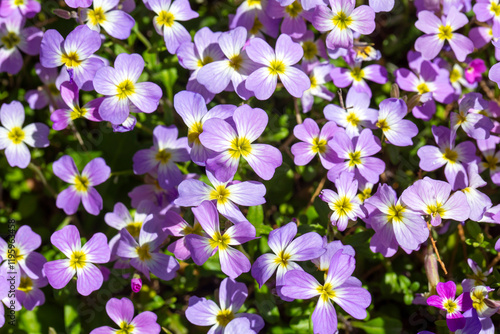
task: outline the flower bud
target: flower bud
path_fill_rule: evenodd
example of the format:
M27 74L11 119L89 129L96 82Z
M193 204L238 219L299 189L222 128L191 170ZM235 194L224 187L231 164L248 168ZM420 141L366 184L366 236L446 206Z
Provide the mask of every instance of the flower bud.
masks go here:
M426 273L429 283L431 287L431 290L436 287L439 282L438 265L436 255L433 253L428 253L425 257L424 261Z
M140 291L142 287L142 281L139 275L135 273L131 281L131 287L133 292L136 293Z

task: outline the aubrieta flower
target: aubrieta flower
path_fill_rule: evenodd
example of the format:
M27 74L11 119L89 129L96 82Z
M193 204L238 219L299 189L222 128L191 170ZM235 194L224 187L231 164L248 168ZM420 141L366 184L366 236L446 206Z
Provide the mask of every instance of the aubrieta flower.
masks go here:
M338 252L336 251L342 250L344 255L345 254L355 257L355 251L353 247L349 245L343 245L341 241L337 240L330 242L328 242L327 236L323 236L323 247L326 251L319 257L315 259L311 260L316 266L319 270L325 272L325 274L328 272L331 262L332 257Z
M93 9L86 9L82 11L82 17L88 27L93 30L100 32L101 27L111 36L118 39L125 39L129 37L132 28L135 24L135 20L127 13L125 11L116 9L117 6L121 0L93 0Z
M39 279L34 279L23 273L21 274L19 285L15 293L16 294L16 298L22 305L26 310L31 311L36 307L45 304L45 296L41 288L42 288L48 285L48 278L44 275L40 275ZM43 258L44 261L40 263L40 268L47 262L45 258Z
M483 285L479 285L471 288L471 290L464 290L463 305L464 309L471 306L476 312L481 321L483 330L487 333L487 329L493 329L495 328L490 318L493 315L499 311L499 306L493 307L489 306L492 304L487 303L489 298L488 296L490 292L495 291L489 287Z
M103 275L101 271L94 263L103 264L108 262L110 258L110 250L108 245L106 236L102 233L97 233L92 236L82 248L80 234L77 228L73 225L68 225L52 234L51 239L51 243L65 255L67 259L56 260L45 263L44 270L50 285L55 289L63 289L76 274L77 278L76 282L77 286L77 291L82 295L87 296L101 287L103 282Z
M434 180L426 176L424 179L416 181L413 185L409 187L402 193L401 198L402 203L410 209L421 214L430 216L430 222L433 226L437 226L441 224L442 219L451 219L460 222L462 222L469 218L470 210L466 197L461 191L457 191L450 196L452 189L451 185L447 182Z
M200 15L191 9L190 5L188 0L148 0L148 4L153 11L157 14L153 19L153 23L157 33L163 36L168 52L172 54L175 54L180 45L184 42L191 42L191 37L188 31L177 21L187 21L197 17Z
M207 333L228 334L235 334L240 333L257 334L264 326L264 321L259 315L246 313L237 313L243 305L248 295L248 290L245 284L237 282L231 278L225 278L221 283L219 290L219 306L214 301L194 296L190 297L189 301L189 305L185 313L189 322L198 326L212 326Z
M376 126L381 129L388 142L396 146L409 146L413 144L412 139L414 137L418 134L418 128L413 122L404 119L408 112L407 104L402 99L390 98L383 101L379 104L379 108L378 119L376 123Z
M492 205L491 199L483 193L476 189L482 187L487 184L481 177L478 172L478 165L474 162L467 165L468 181L467 187L463 188L462 191L465 195L470 208L470 219L474 221L479 221L483 216L486 212Z
M167 234L163 231L161 222L155 218L142 224L137 241L126 228L120 231L121 238L118 243L117 254L120 257L130 259L130 265L145 275L146 278L150 279L150 272L159 278L166 281L170 280L174 278L179 267L179 264L175 258L162 252L160 248L163 243L167 238Z
M329 0L331 9L324 5L318 5L315 9L312 21L313 26L321 32L329 32L326 38L326 45L328 49L343 48L350 48L353 44L353 31L365 35L371 34L375 29L375 13L373 9L368 6L364 5L355 8L355 0Z
M467 262L473 273L473 274L467 277L471 277L462 281L462 286L464 291L471 291L473 287L478 286L484 285L487 281L488 277L493 271L493 267L488 270L483 271L481 267L473 260L469 258Z
M409 209L401 200L401 198L397 199L397 195L393 188L386 184L382 184L374 195L364 201L364 205L373 207L368 217L367 221L376 232L372 238L370 244L372 251L382 253L384 256L389 257L395 254L399 245L408 254L419 249L420 245L428 239L429 235L429 231L425 221L420 214Z
M177 213L171 210L165 213L165 225L164 229L170 236L181 237L168 245L167 250L174 254L176 258L183 261L189 259L191 255L188 246L186 242L186 236L190 234L196 234L201 236L203 232L201 225L195 221L192 226L188 223Z
M236 173L238 168L240 157L244 158L256 173L257 175L265 180L270 180L274 174L277 167L281 166L282 162L282 156L280 151L276 148L267 144L255 144L254 141L258 139L265 129L268 122L268 116L266 112L259 108L252 108L245 104L235 110L233 116L235 128L225 120L214 118L205 121L203 128L203 132L198 136L203 146L218 153L213 157L208 159L206 162L207 169L211 171L219 181L225 182L232 178Z
M0 109L0 121L2 125L0 128L0 150L5 150L5 155L10 166L13 167L25 168L29 165L31 158L30 152L26 144L33 147L37 147L41 148L49 146L48 134L50 130L44 123L33 123L23 127L25 116L25 109L19 101L13 101L9 104L4 103Z
M430 296L427 300L427 304L429 305L446 311L446 319L447 325L450 331L454 332L465 327L466 321L464 317L461 312L463 311L462 308L463 294L461 294L455 298L456 294L456 285L453 281L449 281L445 283L438 283L436 289L438 295Z
M303 270L295 261L307 261L321 256L325 251L322 240L320 235L315 232L306 233L296 238L297 232L297 226L295 222L291 222L283 226L274 230L269 233L268 244L273 252L264 254L257 258L253 264L251 274L258 281L260 289L271 277L277 270L276 279L276 286L281 287L286 283L284 279L285 275L291 269Z
M269 99L276 89L278 77L286 89L293 97L300 98L306 90L310 88L311 84L308 76L301 70L293 65L298 63L303 56L304 52L301 46L297 43L293 42L290 36L282 34L277 38L275 50L273 50L269 44L262 39L258 38L251 39L246 49L249 58L259 65L260 67L250 74L246 81L246 88L255 93L256 98L260 100L265 100Z
M106 304L106 312L116 325L118 325L120 329L118 330L105 326L97 328L91 331L90 334L140 334L144 333L153 334L158 334L161 332L161 328L157 321L157 315L151 311L147 311L140 313L134 318L134 305L132 301L124 297L123 299L111 298Z
M280 22L281 20L277 19L273 19L269 17L266 10L268 5L268 0L251 0L249 1L243 1L237 9L235 15L230 21L229 28L233 29L239 26L245 27L251 36L263 38L262 32L274 38L276 38L279 32Z
M295 137L301 141L291 146L291 151L294 156L294 164L301 166L307 165L317 154L322 164L325 169L329 169L333 167L333 162L338 162L338 158L328 144L329 141L339 129L334 122L327 122L320 131L318 124L313 119L307 118L302 123L295 126L293 132Z
M330 101L334 98L335 94L328 90L328 88L324 85L328 82L331 81L330 72L332 65L328 63L324 63L312 65L308 63L303 62L301 66L305 69L306 73L308 73L311 84L310 88L304 92L301 98L301 102L303 111L305 114L311 110L314 103L314 95L325 100ZM306 68L313 68L310 72Z
M17 74L21 69L23 65L23 59L20 50L29 55L38 55L40 51L40 45L42 40L43 32L39 29L35 27L24 27L25 23L25 19L20 15L13 14L4 18L0 17L0 72L6 72L10 74Z
M56 206L64 211L68 216L76 213L81 202L87 212L93 215L98 215L101 210L103 205L102 198L94 187L106 181L109 177L111 173L110 167L106 165L105 159L100 158L96 158L90 161L84 168L81 174L79 172L72 157L65 155L53 163L53 171L55 175L65 182L71 185L59 194L56 201Z
M370 103L370 96L363 92L359 92L353 88L350 88L347 94L345 102L345 108L342 108L334 104L330 104L325 107L323 111L326 119L334 122L345 129L346 134L351 138L358 136L363 128L374 128L377 117L378 111L369 107Z
M100 116L98 110L104 98L98 98L93 100L81 107L80 107L78 86L73 82L64 82L60 87L61 97L66 105L66 108L62 109L58 109L53 112L50 117L51 121L54 122L52 128L59 131L65 129L70 123L79 118L84 118L96 122L102 121Z
M64 0L67 5L72 8L85 8L89 7L92 3L93 0Z
M266 192L266 188L262 183L254 181L246 181L242 182L230 180L223 182L219 181L210 171L206 171L207 176L212 185L211 186L199 180L191 179L185 180L180 183L178 188L179 196L174 202L177 206L186 207L199 206L203 201L210 200L216 204L218 212L230 220L236 223L243 221L247 221L238 206L254 206L263 204L266 202L264 197Z
M500 37L500 5L499 0L477 0L473 8L476 18L480 22L488 22L492 19L492 28L491 35L494 37Z
M153 173L151 174L146 174L144 184L138 186L128 193L131 200L131 204L133 208L137 208L142 201L148 200L154 203L157 207L162 208L168 208L172 207L172 202L178 197L178 193L176 187L169 187L165 184L166 185L160 185L157 179L157 173Z
M0 0L0 17L23 16L27 18L33 18L36 14L40 12L41 8L41 4L35 0Z
M62 83L70 80L67 71L59 71L55 68L45 68L38 62L35 66L35 71L43 84L36 89L28 90L25 95L25 99L31 109L38 110L42 109L49 105L51 112L56 108L60 108L64 106L64 102L60 94L60 87Z
M423 171L433 171L445 165L445 175L447 180L454 189L465 188L468 183L467 173L464 164L469 164L477 159L475 154L476 148L474 144L469 141L463 142L455 146L456 133L451 131L449 128L442 126L432 126L432 132L438 147L429 145L422 147L416 152L420 159L419 166Z
M461 127L469 137L476 139L487 139L490 135L490 131L494 128L494 124L489 117L483 114L484 110L488 109L488 103L483 98L481 94L472 92L465 95L459 104L459 109L458 113L451 113L450 117L451 129L455 132Z
M312 17L312 12L303 9L302 5L300 0L296 0L286 5L282 5L276 1L272 1L268 2L268 6L266 7L266 11L269 16L274 19L283 19L281 25L281 32L293 38L300 38L306 32L307 28L305 20L309 21Z
M304 69L308 72L313 68L320 62L319 57L324 59L328 59L328 55L325 48L325 42L321 38L315 39L315 35L313 31L307 30L302 37L294 40L297 42L303 47L304 55L301 64Z
M488 169L492 182L497 185L500 185L500 150L496 152L499 142L500 144L500 138L497 136L491 136L487 139L483 140L477 140L477 145L483 156L484 160L479 163L479 172L482 172Z
M337 163L328 171L328 179L334 182L343 171L354 172L356 181L366 181L374 184L378 182L380 175L385 171L385 164L380 158L371 157L382 149L379 139L375 137L370 129L365 129L361 131L360 135L351 139L344 131L337 131L332 139L328 144L330 147L343 162Z
M371 303L371 295L367 290L361 287L361 282L357 279L351 276L355 268L355 261L354 257L343 253L343 250L338 250L332 258L324 284L320 284L312 275L301 270L292 270L286 273L284 281L286 282L281 291L284 296L295 299L308 299L319 296L318 302L312 315L314 333L335 333L337 330L337 315L332 301L353 317L357 319L364 319L367 315L366 309Z
M428 11L422 11L418 13L418 20L414 25L426 34L417 39L415 43L415 49L420 52L425 59L430 60L434 59L439 53L443 47L445 41L448 41L455 55L460 62L465 61L466 56L474 51L474 46L472 41L468 38L461 34L454 32L468 23L468 19L465 14L461 13L457 7L452 6L447 16L440 19L432 12Z
M101 68L96 72L94 80L94 87L97 92L106 96L99 109L99 113L102 119L110 122L113 124L122 124L127 118L132 110L147 113L153 113L157 108L162 95L162 90L157 84L150 82L137 82L144 69L145 64L143 58L138 54L131 54L121 53L115 58L114 68L108 66Z
M202 265L212 256L218 251L222 273L234 279L243 273L250 271L251 267L250 260L240 251L230 246L240 245L251 240L255 239L256 230L250 222L240 222L230 227L221 234L219 226L219 216L215 205L210 201L205 201L200 205L192 209L194 215L206 234L202 236L195 234L187 234L186 241L193 260L197 265Z
M64 39L58 31L53 29L49 29L44 33L40 48L40 63L47 68L55 68L63 65L63 70L67 70L72 81L73 79L80 89L88 91L93 89L93 81L97 71L99 69L105 65L104 61L93 55L101 47L101 39L99 33L90 29L85 24L77 27Z
M336 226L339 231L343 231L346 229L349 220L355 221L358 217L363 218L365 217L365 213L362 208L362 204L360 199L357 195L358 185L358 181L354 179L354 173L342 172L334 182L337 192L329 189L323 189L319 196L321 200L327 203L332 211L330 218L333 225Z
M158 181L161 186L170 187L176 186L181 182L183 176L175 162L185 162L190 160L188 150L187 137L178 138L178 130L174 125L168 126L158 125L153 131L153 147L140 150L134 154L133 161L133 169L135 174L142 174L154 172L158 172Z

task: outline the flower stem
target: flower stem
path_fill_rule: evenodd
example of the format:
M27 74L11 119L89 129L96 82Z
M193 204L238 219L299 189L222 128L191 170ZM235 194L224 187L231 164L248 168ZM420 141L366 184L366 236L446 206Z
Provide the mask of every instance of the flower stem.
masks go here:
M28 166L28 168L32 170L38 177L43 184L51 194L53 197L57 197L57 195L53 188L48 184L46 179L40 169L34 163L30 162L30 163Z
M445 274L446 276L448 273L444 264L441 259L439 252L436 245L436 241L434 239L432 235L432 227L430 223L431 222L427 222L427 226L429 230L430 234L429 235L434 251L436 254L438 263L439 263Z

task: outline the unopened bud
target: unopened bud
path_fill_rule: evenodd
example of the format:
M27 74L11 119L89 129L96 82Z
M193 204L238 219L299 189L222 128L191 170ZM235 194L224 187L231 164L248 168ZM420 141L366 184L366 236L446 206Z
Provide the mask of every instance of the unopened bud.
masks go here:
M133 292L136 293L140 291L142 287L142 281L139 275L135 273L131 281L131 287Z
M439 282L438 265L436 255L433 253L428 253L425 257L424 261L427 278L429 283L431 287L430 290L434 289L437 285Z
M393 98L395 98L399 99L400 95L399 87L395 82L391 87L390 96Z
M406 112L411 112L414 107L418 105L419 105L421 96L422 95L416 95L412 96L408 101L407 103L408 111Z
M71 14L70 12L62 9L56 8L58 9L53 9L53 14L54 14L59 17L65 19L70 19L72 15Z

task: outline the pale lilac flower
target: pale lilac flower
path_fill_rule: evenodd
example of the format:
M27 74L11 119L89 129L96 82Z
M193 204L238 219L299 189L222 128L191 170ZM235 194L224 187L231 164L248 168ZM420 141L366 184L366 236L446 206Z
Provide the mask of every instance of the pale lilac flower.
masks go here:
M293 65L298 63L303 56L304 52L301 46L297 43L293 42L290 36L281 33L276 42L276 47L274 51L269 44L262 39L258 38L251 39L246 49L248 55L251 60L260 65L260 68L251 73L247 79L245 85L247 89L255 93L256 98L260 100L265 100L269 99L276 89L278 77L286 89L293 97L300 98L306 90L310 88L311 84L308 76L301 70Z
M273 177L276 168L282 164L282 156L280 151L276 148L267 144L255 144L254 141L258 139L264 130L268 122L268 117L266 112L259 108L252 108L245 104L235 110L233 116L235 128L226 121L214 118L207 120L204 125L204 129L199 138L203 146L218 153L215 157L209 158L206 162L207 169L211 171L219 181L225 182L232 178L236 173L238 168L240 157L244 158L257 175L265 180L269 180Z
M309 12L303 8L301 2L298 0L290 3L284 6L276 1L272 1L268 2L268 6L266 8L266 12L272 19L283 19L281 25L281 32L293 38L299 38L303 36L307 29L306 21L304 20L310 21L312 17L313 11Z
M491 20L493 21L492 28L492 37L500 37L500 5L499 0L477 0L473 8L476 18L480 22L487 22Z
M69 7L76 8L85 8L89 7L92 3L93 0L64 0Z
M458 113L451 113L450 121L452 130L456 132L460 126L469 137L476 139L485 139L489 138L491 129L495 126L488 116L484 115L484 110L488 109L488 103L483 98L481 94L472 92L465 95L459 104L459 109Z
M389 12L393 9L395 2L395 0L369 0L369 6L376 12Z
M493 267L488 270L483 271L481 267L473 260L469 258L467 262L473 273L473 274L467 277L471 277L462 281L462 286L464 291L470 291L473 287L478 286L484 285L487 281L489 276L493 271Z
M106 165L105 159L100 158L96 158L90 161L84 168L81 174L79 172L72 157L67 154L53 163L53 170L54 174L65 182L71 185L60 193L57 198L56 206L64 211L67 215L71 215L77 212L80 202L82 202L84 207L87 212L93 215L98 215L102 209L103 203L100 195L94 187L106 181L109 177L111 173L110 167Z
M355 251L353 247L349 245L343 245L341 241L337 240L329 242L327 236L323 236L323 246L326 250L324 254L317 258L310 261L316 265L317 269L326 273L329 269L331 262L332 257L338 252L336 251L342 250L344 255L345 254L355 257Z
M376 123L376 126L381 129L387 140L390 143L397 146L409 146L413 144L412 138L418 134L418 127L412 122L403 118L407 115L408 109L406 104L402 99L390 98L383 101L379 104L379 108L378 119Z
M314 96L319 97L327 101L331 101L335 96L325 85L326 83L331 81L330 73L332 65L326 62L321 64L319 63L312 65L303 61L302 66L308 74L311 84L310 88L304 92L301 98L301 102L303 111L305 114L311 110L314 103ZM313 68L309 73L307 68Z
M313 31L307 30L302 37L293 40L298 43L302 46L304 54L301 65L305 69L307 73L311 72L312 68L315 68L318 63L320 62L319 58L328 59L328 55L325 48L325 42L321 38L315 39L315 35Z
M68 225L52 234L51 239L51 243L65 255L67 259L56 260L45 263L44 270L50 285L55 289L61 289L65 287L76 273L77 277L76 283L77 285L77 291L82 295L87 296L101 287L103 282L103 276L100 270L94 263L103 264L108 262L110 258L110 250L108 245L106 236L100 232L93 235L82 248L80 234L77 228L73 225Z
M92 9L84 9L81 14L83 20L90 29L100 32L101 27L112 37L123 40L129 37L133 26L135 25L135 20L129 14L122 10L116 9L117 6L120 2L120 0L94 0Z
M466 321L464 317L461 312L463 311L462 306L463 297L463 293L455 298L456 294L456 285L453 281L449 281L445 283L438 283L436 289L438 295L430 296L427 300L428 305L433 306L446 311L446 319L447 325L450 331L454 332L465 327Z
M17 299L22 305L26 310L31 311L36 307L45 304L45 296L41 288L42 288L48 285L48 280L46 276L42 275L37 279L33 279L27 275L23 273L21 276L19 285L15 293ZM44 258L42 263L39 265L42 266L48 261Z
M150 82L137 82L144 69L145 64L143 58L138 54L131 54L121 53L115 58L114 68L107 66L100 69L96 72L94 80L94 87L97 92L106 96L99 109L99 113L102 119L110 122L115 125L123 123L127 118L131 111L150 113L154 112L157 108L162 95L162 90L157 84Z
M264 39L262 32L274 38L278 36L281 20L270 18L266 11L269 0L260 0L258 1L243 1L237 9L235 15L230 21L229 28L233 29L239 26L245 27L251 36L259 37Z
M174 254L177 259L185 261L190 258L191 254L189 250L188 246L186 242L186 236L190 234L196 234L202 236L203 232L202 226L196 221L194 222L192 226L188 223L178 214L170 210L165 215L165 224L164 231L171 235L175 237L181 237L168 245L167 250Z
M43 84L36 89L26 91L25 98L31 109L38 110L42 109L49 105L51 112L56 108L60 108L64 107L64 103L60 93L60 87L62 83L70 80L67 71L59 71L55 68L45 68L38 62L35 66L35 70L42 83Z
M189 234L186 237L186 242L190 251L193 261L198 265L202 265L212 256L217 252L219 253L220 263L222 272L232 278L236 278L243 273L250 271L251 265L247 257L240 251L230 246L240 245L251 240L255 239L256 230L250 222L240 222L228 228L225 232L221 233L219 226L219 216L215 205L210 201L205 201L199 206L192 209L193 213L205 232L205 235Z
M248 290L245 284L237 282L231 278L225 278L221 283L218 296L219 302L218 306L214 301L194 296L190 297L189 301L189 305L185 313L188 321L197 326L212 326L207 333L226 334L257 334L264 326L264 322L260 315L245 313L237 313L243 305L248 295Z
M32 18L41 11L41 5L38 1L34 0L0 0L0 17L21 16L28 18Z
M172 208L173 204L172 203L178 196L177 188L169 186L165 184L160 185L157 179L157 173L153 173L151 174L146 174L144 184L138 186L128 193L131 200L131 204L133 208L137 208L140 203L145 200L149 200L154 203L157 207L162 208Z
M25 168L29 165L31 158L30 152L26 144L33 147L37 147L41 148L49 146L48 134L50 130L44 123L33 123L23 127L25 116L25 110L21 103L17 101L13 101L9 104L4 103L0 109L0 121L2 125L0 128L0 150L5 150L4 152L8 162L11 167Z
M488 169L492 182L497 185L500 185L500 150L497 151L498 144L500 144L500 137L496 136L491 136L487 139L483 140L477 140L477 145L483 156L484 160L479 163L479 172L482 172Z
M468 176L468 183L467 187L463 188L462 191L465 195L470 208L470 219L474 221L479 221L490 207L493 205L489 197L476 189L482 187L488 184L481 177L478 172L478 165L474 162L469 164L467 168Z

